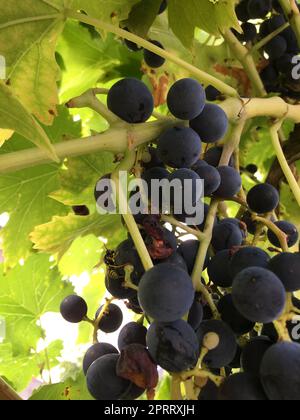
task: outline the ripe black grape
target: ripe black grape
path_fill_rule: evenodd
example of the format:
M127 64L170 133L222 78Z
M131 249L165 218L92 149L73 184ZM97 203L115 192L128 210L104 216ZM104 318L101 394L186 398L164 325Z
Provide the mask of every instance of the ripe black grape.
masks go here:
M268 92L276 91L277 90L278 80L279 74L274 66L274 62L270 64L261 71L260 76L264 84L267 91Z
M164 164L158 155L158 149L153 147L149 147L147 150L148 154L147 154L144 156L143 156L141 164L142 166L145 170L150 169L154 167L164 167Z
M118 268L123 269L122 271L124 272L124 268L128 265L133 266L133 271L130 277L134 284L138 284L139 281L144 272L144 268L141 261L137 251L132 240L129 239L122 242L117 248L115 252L115 266ZM124 275L125 277L125 272Z
M174 127L164 132L160 137L158 141L158 151L160 159L167 165L173 168L189 168L197 162L201 153L202 147L202 143L197 133L190 128L180 127Z
M191 239L186 241L182 242L178 249L178 253L182 256L186 263L188 270L189 274L192 274L193 268L194 268L199 248L200 243L196 240ZM205 261L204 268L204 270L207 266L209 261L209 257L207 256Z
M257 213L261 214L270 212L276 209L279 203L279 194L277 190L273 186L269 184L258 184L250 190L247 196L247 202L251 210Z
M149 67L156 68L163 66L166 60L162 57L156 54L149 50L145 49L144 50L144 59L146 63ZM160 42L152 40L153 41L150 40L151 43L156 46L162 49L164 49L162 44Z
M211 85L209 85L205 90L206 98L207 100L212 102L217 100L221 94L221 92L213 86Z
M210 280L217 286L224 288L228 288L232 286L233 279L230 268L231 252L228 250L224 250L217 253L210 261L208 267L208 275Z
M171 255L171 256L164 260L157 261L155 262L156 264L163 263L167 263L172 265L183 270L188 272L187 264L186 263L183 257L179 252L176 252Z
M193 329L189 324L182 320L178 320L169 324L155 322L151 324L147 334L147 344L150 354L155 362L164 369L170 372L181 372L195 367L200 353L199 343L196 335Z
M63 300L60 306L60 311L63 318L67 321L71 323L79 323L85 318L87 314L88 308L87 304L84 299L80 297L75 295L70 295L72 296L69 296Z
M119 354L118 350L112 345L107 343L97 343L88 349L84 357L83 362L83 370L85 375L86 375L89 368L96 360L103 356L107 354Z
M202 344L207 334L211 333L215 333L219 339L219 343L215 349L209 351L205 357L203 361L208 367L214 369L218 369L226 366L230 364L234 358L237 350L237 345L235 336L232 330L224 322L217 320L213 320L209 321L204 321L196 332L202 347Z
M279 221L275 222L275 224L281 231L287 235L287 241L288 247L293 247L297 242L299 238L298 230L297 229L295 225L286 221ZM269 229L268 232L268 238L272 245L276 247L280 247L281 246L280 242L278 238L273 231Z
M219 224L225 224L229 223L233 224L240 229L244 238L248 237L247 236L247 230L245 225L239 219L235 218L225 218L221 220L220 219Z
M249 22L245 22L241 25L243 32L242 37L242 41L245 42L252 42L256 39L257 35L257 30L255 25Z
M230 198L235 196L241 189L242 183L241 177L237 170L229 166L221 166L217 168L220 175L221 181L220 185L214 193L216 197L226 198Z
M120 351L121 351L127 346L131 344L140 344L146 347L146 339L147 329L142 325L136 322L130 322L124 326L120 332L118 339L118 346Z
M197 330L200 326L200 325L203 320L204 313L203 308L203 306L201 300L201 294L197 293L195 296L195 298L191 308L188 315L188 322L194 330Z
M183 214L185 210L186 200L189 200L189 204L194 205L198 203L203 193L201 186L200 179L199 175L194 171L186 168L182 168L175 171L169 175L168 180L173 183L175 188L172 188L170 196L171 200L171 206L174 208L175 212L182 210Z
M134 290L130 288L126 288L124 285L125 279L125 275L124 270L120 269L116 269L110 268L107 272L105 278L105 285L108 292L114 297L118 299L128 299L133 296L134 296L135 292Z
M195 117L190 122L190 127L194 129L198 134L203 142L208 143L214 143L222 139L226 133L228 128L228 120L227 116L221 107L217 105L207 103L204 108L202 112Z
M272 0L249 0L248 3L248 12L251 19L257 19L261 18L261 19L265 18L267 14L271 11L272 7Z
M162 14L167 8L168 5L167 0L163 0L160 7L159 12L158 14Z
M79 205L81 206L73 206L72 208L75 215L82 216L87 216L91 213L90 212L87 206L83 205Z
M257 247L249 246L242 248L234 254L231 260L230 267L231 272L233 277L234 277L238 274L243 270L247 268L255 266L257 267L268 268L268 264L270 260L269 256L266 252L261 249Z
M232 223L227 222L225 223L221 223L216 225L213 230L212 245L216 252L222 251L223 250L230 249L234 247L242 245L244 237L242 232L240 228Z
M262 383L265 391L270 400L285 401L298 401L300 397L300 345L295 343L287 342L282 342L272 346L265 354L262 362L260 371Z
M141 306L147 315L158 321L165 322L171 322L179 319L188 312L192 305L195 293L191 278L185 271L170 264L164 263L158 265L146 272L142 278L139 286L138 297Z
M198 399L200 401L214 401L218 400L218 396L219 390L218 386L212 381L208 379L207 384L202 388L201 389Z
M210 165L206 164L207 165L202 165L195 170L198 175L199 175L200 179L203 179L204 185L204 194L205 196L209 196L215 192L220 186L221 182L221 176L218 170L214 167Z
M244 22L248 21L250 18L248 10L248 0L242 0L236 7L235 12L236 10L236 14L239 20L239 21Z
M107 99L108 108L116 115L123 120L129 123L133 124L146 122L152 114L154 107L154 102L153 97L147 86L138 79L130 78L126 78L117 82L109 91Z
M266 352L274 343L267 337L263 336L259 336L252 339L245 345L242 351L241 359L241 363L243 371L255 375L259 376L260 372L260 367L264 356Z
M99 329L104 332L107 333L111 333L117 331L120 327L123 321L123 315L121 309L116 305L111 303L107 309L107 310L103 316L99 324ZM103 305L97 310L95 318L97 319L103 307Z
M136 52L142 49L143 48L139 46L135 43L129 40L125 39L124 38L124 43L130 51L135 52ZM130 32L128 28L126 27L122 29L126 30L124 31Z
M178 81L174 83L170 90L168 94L167 101L168 107L171 113L177 118L184 120L192 120L198 116L204 110L206 98L205 92L201 84L197 81L193 79L189 78L185 78Z
M294 65L292 60L293 60L294 55L289 53L287 53L275 61L275 66L277 71L284 74L288 75L291 74L292 70Z
M96 400L120 400L126 393L132 382L117 376L116 369L117 363L119 359L119 355L115 354L107 354L96 360L90 367L87 372L87 386L90 393Z
M270 60L274 60L278 59L284 55L286 53L287 49L287 43L284 37L280 35L278 35L269 42L264 48L270 59Z
M250 401L261 400L259 401L267 400L266 396L260 381L259 377L248 373L238 373L228 377L225 381L221 386L219 392L219 400L228 401Z
M266 323L272 322L280 317L285 307L286 296L284 288L278 277L270 271L259 267L251 267L240 272L234 279L232 291L232 295L234 303L237 309L244 317L253 322Z
M276 274L283 284L287 292L294 292L300 289L300 253L281 253L272 258L269 264L269 268L272 272Z
M232 295L228 294L221 298L219 302L217 307L222 319L226 324L230 326L234 333L240 336L250 332L254 328L255 324L247 319L241 315L235 307L233 302Z

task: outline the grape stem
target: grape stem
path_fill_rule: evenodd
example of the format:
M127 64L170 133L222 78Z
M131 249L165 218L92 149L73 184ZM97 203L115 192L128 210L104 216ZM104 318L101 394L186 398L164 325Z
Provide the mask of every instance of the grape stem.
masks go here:
M174 218L170 216L163 215L161 218L162 221L166 223L168 223L183 230L187 233L191 234L198 238L200 242L201 241L204 240L206 237L204 233L199 230L194 229L178 221Z
M252 217L254 221L264 224L266 226L275 234L279 241L283 252L288 252L289 250L287 240L287 235L275 225L272 221L262 217L253 215L255 216Z
M264 97L267 93L265 89L262 81L257 70L254 60L251 54L247 48L241 44L237 38L231 30L226 30L223 34L224 38L235 57L240 61L244 68L248 76L257 95Z
M21 400L23 399L4 381L5 380L0 377L0 401L4 401Z
M298 7L295 0L279 0L279 2L285 14L288 19L293 30L297 38L298 44L300 48L300 15Z
M120 119L107 108L95 95L99 94L99 89L90 89L81 95L70 100L66 105L69 108L85 108L87 107L93 110L99 114L111 125L118 123L124 123Z
M216 200L212 200L205 224L204 233L205 237L200 244L198 253L196 259L196 263L192 275L193 285L196 291L200 292L210 307L213 313L214 317L218 317L218 311L212 297L207 289L205 285L202 285L201 278L206 257L211 241L212 237L212 233L219 202Z
M135 220L128 207L128 201L124 191L122 189L119 189L119 172L124 171L131 172L134 166L136 159L136 151L128 151L125 156L123 160L119 165L112 175L112 180L114 181L117 188L116 195L121 202L126 203L126 214L122 215L126 224L128 230L134 243L143 265L145 270L147 271L153 267L153 263Z
M175 119L166 117L167 118L140 124L132 125L124 123L123 126L115 125L103 133L88 137L66 141L53 145L55 151L58 157L62 160L68 157L73 157L85 155L102 151L107 151L117 154L125 152L141 145L155 141L163 131L177 124L183 124L183 122ZM300 105L293 105L287 104L281 97L273 97L271 98L260 98L246 99L230 98L219 104L225 112L232 123L238 123L243 119L247 120L252 118L265 116L276 119L285 118L293 120L296 123L300 123ZM37 148L31 148L24 150L0 155L0 174L4 174L43 164L52 163L52 161L44 151ZM132 138L129 144L129 136Z
M102 319L107 312L110 304L113 302L114 298L109 298L111 299L106 299L106 301L101 310L97 318L94 322L94 328L93 339L93 343L96 344L98 343L98 335L99 325Z
M271 127L270 132L272 143L279 163L288 183L293 194L299 206L300 206L300 188L296 180L286 159L282 148L278 133L279 127L280 125L276 124Z
M171 378L171 399L174 401L178 401L183 400L182 394L181 391L181 380L179 375L177 374L173 374Z
M252 47L251 51L251 55L252 54L257 51L264 47L267 44L278 35L282 33L283 31L289 27L290 27L290 23L288 22L287 22L276 30L271 33L262 39Z
M66 10L66 17L77 20L81 22L86 23L95 27L114 34L124 39L131 41L152 52L178 65L189 73L193 75L206 85L212 85L222 93L227 96L231 96L238 97L239 95L236 89L233 88L225 83L181 59L174 54L161 48L142 38L134 34L101 20L93 18L81 13L75 12L71 10Z

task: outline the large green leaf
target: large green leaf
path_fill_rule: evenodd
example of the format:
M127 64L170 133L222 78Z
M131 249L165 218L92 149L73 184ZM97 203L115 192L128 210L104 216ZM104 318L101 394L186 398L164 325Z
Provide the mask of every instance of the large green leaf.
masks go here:
M0 213L8 212L10 217L8 224L1 231L6 268L14 266L22 258L26 258L32 250L32 243L29 238L29 235L35 226L47 222L55 215L63 215L67 214L68 210L65 206L49 197L48 195L59 188L59 175L60 165L52 164L27 169L10 174L0 176ZM81 133L80 124L73 122L65 108L59 108L60 113L59 117L55 119L53 126L46 129L48 136L54 144L66 138L80 136ZM15 135L12 139L3 146L0 153L7 153L22 150L28 146L26 141L19 136Z
M158 13L160 6L162 2L161 0L151 0L153 1L145 0L141 0L135 5L134 5L129 15L129 18L127 24L128 28L133 32L144 38L147 36L148 32L156 17Z
M58 68L55 58L55 51L57 40L64 26L64 1L24 0L19 2L0 0L0 52L5 58L7 66L7 77L14 92L29 111L46 124L51 124L56 113L56 106L58 102L57 88L56 83L59 77Z
M60 257L68 250L75 239L92 234L106 238L110 241L115 244L116 238L120 236L120 232L122 232L120 215L106 215L102 216L94 212L94 214L84 217L71 214L64 216L55 216L51 222L38 226L37 225L30 236L35 248L40 251L52 253L58 253Z
M138 0L88 0L90 1L82 0L75 0L72 7L83 10L91 16L105 21L115 23L117 24L121 21L127 19L133 5L140 1Z
M46 151L46 152L52 159L56 160L58 159L51 143L45 132L32 116L13 93L11 89L6 86L3 82L0 82L0 127L3 129L11 129L23 136L40 148Z
M23 266L19 265L12 269L5 275L2 270L0 273L0 312L5 321L7 334L6 339L13 344L13 350L14 354L23 353L27 353L31 348L35 348L38 339L42 337L42 332L41 328L38 324L40 317L47 312L58 312L60 304L64 297L72 293L72 287L62 282L58 269L49 262L49 256L45 255L36 255L29 258Z
M67 276L78 275L78 276L84 272L88 272L91 273L95 267L103 257L103 242L93 235L89 235L85 237L80 237L76 239L72 244L68 250L59 261L59 269L62 274Z
M41 388L33 394L30 400L40 400L45 401L62 400L66 401L79 400L93 400L93 399L88 392L86 385L86 381L84 376L82 372L75 380L71 379L71 378L62 383L51 385L45 386Z
M110 34L104 39L99 37L93 38L88 30L77 23L78 22L68 21L62 35L59 41L57 50L62 58L65 64L62 74L62 82L60 90L60 98L63 103L81 94L85 91L96 86L98 81L104 79L109 73L109 79L122 76L121 72L117 70L122 66L126 67L126 76L137 76L140 65L140 54L133 54L114 36Z
M62 203L70 206L75 205L89 205L95 210L95 206L94 191L96 183L102 176L112 172L116 166L113 162L114 158L113 154L106 152L100 152L100 153L73 158L69 159L66 163L67 171L65 170L60 171L60 182L61 188L51 194L51 197Z
M59 364L58 357L60 357L63 346L61 341L57 340L49 345L46 352L44 350L39 353L33 352L24 355L14 356L11 344L4 344L0 345L0 375L5 376L13 385L16 391L23 391L34 377L38 377L42 370L49 368L51 369Z
M194 36L194 32L196 27L200 28L211 34L220 35L220 32L231 27L239 29L239 24L234 9L236 2L235 0L173 0L169 2L169 19L170 27L185 46L191 47Z

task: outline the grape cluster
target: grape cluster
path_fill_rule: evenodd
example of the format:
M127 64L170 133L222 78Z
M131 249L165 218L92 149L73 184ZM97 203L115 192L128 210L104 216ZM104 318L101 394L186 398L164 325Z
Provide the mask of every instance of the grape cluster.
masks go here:
M300 54L296 36L294 32L290 26L283 28L287 21L285 14L277 0L243 0L236 6L236 12L238 19L242 22L241 26L243 31L242 35L234 30L235 34L241 42L250 42L254 43L269 36L272 38L262 47L261 54L268 58L268 63L261 72L261 77L268 92L279 92L288 96L295 97L296 91L288 87L296 83L291 72L297 63L294 58ZM272 37L272 35L275 31L280 32ZM257 18L261 21L253 23Z
M162 67L165 63L165 59L149 50L145 49L143 49L143 54L144 60L147 65L153 69L156 69ZM135 52L139 51L142 49L140 46L133 42L128 40L124 40L124 42L127 47L130 51ZM163 0L159 9L158 13L159 15L163 13L164 13L168 6L167 0ZM159 41L150 39L149 42L150 42L155 46L163 49L164 47ZM130 32L129 28L126 27L123 29Z
M154 266L145 272L134 238L129 235L115 250L108 250L105 256L106 271L105 286L113 300L123 300L136 317L135 321L124 326L119 333L118 349L106 343L95 342L84 357L83 368L91 395L98 400L139 398L146 391L150 396L157 383L157 368L180 375L191 370L196 397L200 400L300 400L300 352L299 337L295 336L291 316L300 306L300 302L293 294L300 289L300 254L288 250L298 242L298 232L295 226L287 221L275 221L274 213L279 203L279 193L271 184L262 183L252 187L237 218L211 215L209 205L204 202L204 222L197 226L187 226L196 233L195 238L187 241L182 240L182 231L177 229L169 230L164 220L164 214L137 214L133 215ZM161 134L157 140L147 147L140 164L141 177L151 186L152 179L204 180L204 198L221 201L236 200L242 187L242 180L233 157L227 165L220 164L224 151L220 143L228 130L228 119L220 106L206 102L206 91L196 80L183 79L173 83L166 100L175 123ZM142 123L152 114L153 106L150 93L143 83L134 79L123 79L113 86L108 94L108 105L111 111L127 122L134 124ZM122 326L123 316L120 307L110 300L98 309L93 321L87 318L88 306L82 298L70 295L61 305L62 316L69 322L90 321L98 329L106 333L116 332ZM211 245L206 255L202 255L197 233L208 235L207 226L212 230ZM184 228L188 217L184 213L176 214L171 206L169 218ZM257 232L269 241L270 252L257 246ZM195 278L195 269L201 257L202 278ZM192 190L191 201L196 202L202 199ZM183 200L183 195L171 196L171 201ZM101 195L96 186L94 198L98 201ZM260 5L256 5L254 13L263 13ZM208 146L206 152L202 154L202 142ZM104 179L111 180L111 175L105 175ZM286 245L281 253L282 240ZM200 287L195 291L195 280ZM157 207L161 206L161 195Z

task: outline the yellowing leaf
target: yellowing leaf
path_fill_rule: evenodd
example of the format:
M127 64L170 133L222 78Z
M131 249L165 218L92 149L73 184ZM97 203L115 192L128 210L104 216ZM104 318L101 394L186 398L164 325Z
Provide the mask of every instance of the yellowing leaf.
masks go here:
M48 137L43 129L27 111L23 105L13 93L11 89L7 87L4 83L0 83L0 127L3 129L13 130L32 142L37 146L45 151L53 160L58 161L58 159L54 149Z
M55 49L58 37L64 26L64 19L63 10L65 6L63 0L50 1L42 0L32 0L12 1L0 0L0 53L5 57L7 68L7 77L13 90L27 109L45 124L51 125L56 114L56 107L58 103L57 82L59 76L57 64L55 60Z
M4 143L4 142L10 139L14 133L14 131L9 129L1 129L0 127L0 148Z
M120 216L114 215L107 215L101 216L96 213L85 217L70 214L64 217L55 216L51 222L36 227L31 234L30 237L34 244L34 248L40 251L51 253L58 253L60 257L68 250L75 239L79 237L83 237L87 235L92 234L112 239L112 233L118 233L117 226L119 225L121 231L121 225Z

